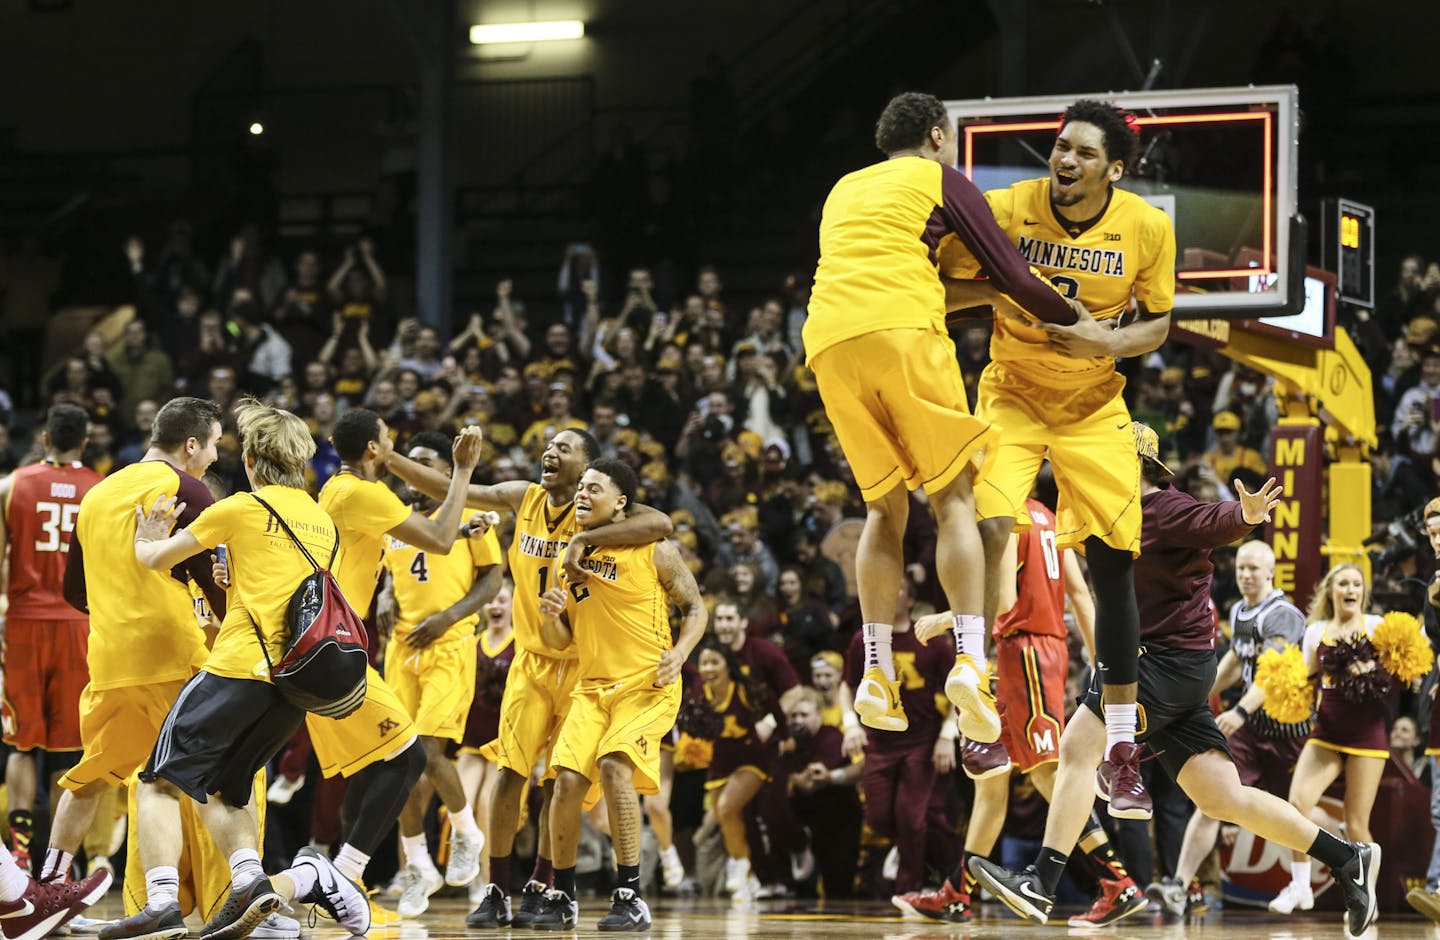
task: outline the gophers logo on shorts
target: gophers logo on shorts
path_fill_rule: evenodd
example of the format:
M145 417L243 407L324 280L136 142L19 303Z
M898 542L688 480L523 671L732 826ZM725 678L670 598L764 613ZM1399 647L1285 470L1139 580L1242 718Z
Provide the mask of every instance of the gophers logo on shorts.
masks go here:
M400 724L388 716L378 723L378 728L379 734L383 737L394 731Z

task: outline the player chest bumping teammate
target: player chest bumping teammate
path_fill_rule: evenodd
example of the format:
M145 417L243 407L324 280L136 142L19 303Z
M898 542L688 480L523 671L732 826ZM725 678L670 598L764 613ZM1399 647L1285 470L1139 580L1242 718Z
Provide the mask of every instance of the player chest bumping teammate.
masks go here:
M985 193L996 220L1028 262L1087 310L1073 326L1034 325L985 282L948 282L951 309L985 301L997 307L990 363L981 376L976 415L1001 430L992 468L974 494L986 564L985 615L992 622L1004 569L1002 558L1011 529L1028 525L1024 504L1044 459L1050 458L1059 492L1056 535L1058 547L1084 550L1096 595L1098 668L1103 682L1107 743L1103 771L1120 776L1109 810L1114 817L1149 819L1152 804L1138 777L1138 749L1135 744L1137 661L1140 626L1133 585L1133 560L1141 545L1140 480L1128 410L1121 396L1125 381L1116 371L1114 360L1155 350L1167 336L1174 293L1175 238L1167 215L1116 185L1134 164L1139 139L1125 112L1098 101L1079 101L1064 112L1049 160L1050 175Z
M541 482L511 481L491 486L470 485L466 500L471 508L516 513L515 535L507 555L514 586L513 633L516 649L503 692L498 737L481 751L500 768L490 798L489 879L483 898L465 922L472 927L528 925L541 910L554 871L550 863L548 811L553 785L545 785L546 801L540 817L540 843L532 878L525 885L519 910L513 912L509 895L510 861L525 783L543 756L548 758L553 738L569 708L578 673L575 647L557 653L540 637L540 597L557 584L562 566L572 584L583 584L590 574L578 565L588 546L645 545L666 537L673 528L667 515L637 504L623 520L580 532L574 518L574 502L579 481L590 461L599 457L599 444L584 430L568 429L554 435L541 457ZM432 496L443 493L448 482L441 474L396 454L389 467L417 490Z
M944 328L945 294L936 260L947 240L967 259L973 256L1001 288L1032 314L1051 322L1075 322L1074 305L1034 275L994 221L977 188L954 168L958 137L942 102L928 94L906 93L891 99L876 124L875 141L888 159L839 179L826 199L819 230L820 256L803 339L826 411L866 502L867 516L857 550L856 567L864 637L865 671L856 689L854 707L862 722L877 730L902 731L909 726L900 700L891 649L892 619L903 573L903 536L909 512L907 489L924 488L937 521L936 568L954 617L958 656L945 690L960 711L960 728L971 740L995 741L1001 731L986 668L982 583L972 574L982 567L983 552L976 526L973 487L997 441L990 423L970 413L953 345Z

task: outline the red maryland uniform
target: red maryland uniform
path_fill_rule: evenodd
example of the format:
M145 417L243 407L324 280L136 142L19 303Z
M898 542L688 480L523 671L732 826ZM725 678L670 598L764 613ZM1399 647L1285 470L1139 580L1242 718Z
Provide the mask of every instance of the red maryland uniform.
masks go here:
M991 632L996 639L1018 632L1066 638L1067 632L1064 621L1065 599L1061 554L1057 547L1055 515L1041 503L1029 498L1025 506L1032 528L1019 532L1017 550L1017 593L1015 605L996 618Z
M3 508L10 538L9 612L6 637L4 702L0 710L4 741L21 750L71 751L80 749L78 701L87 681L88 617L64 601L62 590L66 561L81 499L102 477L79 463L62 465L50 462L23 467L12 476L9 497Z
M69 545L81 499L102 477L79 463L63 465L46 462L19 468L11 478L11 491L5 510L11 545L10 559L11 569L9 591L10 617L31 620L84 620L86 615L68 605L63 599L61 590Z
M1002 725L1002 739L1013 760L1024 773L1044 763L1058 760L1059 739L1064 726L1064 701L1069 662L1065 620L1065 587L1061 552L1057 547L1055 514L1037 500L1027 499L1025 509L1031 526L1017 534L1016 604L996 618L993 628L997 667L997 703Z

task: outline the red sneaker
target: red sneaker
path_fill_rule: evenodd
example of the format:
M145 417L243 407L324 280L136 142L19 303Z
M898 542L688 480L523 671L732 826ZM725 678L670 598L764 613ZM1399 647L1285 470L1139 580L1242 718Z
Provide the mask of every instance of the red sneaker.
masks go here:
M1107 777L1109 781L1108 795L1101 793L1102 798L1109 798L1109 816L1117 818L1148 820L1152 817L1152 800L1145 788L1139 770L1141 746L1133 743L1118 743L1111 748L1110 758L1102 763L1097 773L1097 791Z
M1011 760L1005 745L1000 741L986 744L962 738L961 755L961 763L966 775L975 780L983 779L1010 772Z
M1148 905L1148 900L1131 878L1120 880L1105 880L1101 882L1102 892L1087 912L1073 916L1067 921L1071 927L1107 926L1131 915L1145 910Z
M81 880L73 882L38 882L31 880L24 894L17 900L0 903L0 932L6 940L39 940L66 923L102 897L110 885L113 876L107 871L98 871Z
M921 891L892 896L892 903L903 912L908 915L957 923L969 923L972 918L970 896L955 889L948 879L937 890Z

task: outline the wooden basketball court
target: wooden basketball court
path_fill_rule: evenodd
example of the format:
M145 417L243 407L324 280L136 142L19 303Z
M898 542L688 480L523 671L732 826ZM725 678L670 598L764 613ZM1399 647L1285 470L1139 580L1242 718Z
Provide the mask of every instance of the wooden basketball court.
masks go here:
M1287 916L1233 907L1185 924L1162 922L1143 913L1110 928L1070 928L1061 919L1042 929L1017 920L1000 904L983 905L975 922L967 925L901 919L895 909L879 902L771 901L745 905L710 899L684 900L661 898L652 903L653 927L645 936L670 940L844 940L851 938L884 938L890 940L1001 939L1091 935L1148 940L1179 940L1183 938L1223 938L1229 940L1342 940L1344 932L1339 913L1317 912ZM526 929L487 931L466 929L463 921L470 908L462 898L435 897L427 914L392 926L372 929L369 936L380 940L472 940L485 936L530 937L547 935ZM1436 928L1416 915L1384 917L1366 936L1398 940L1436 937ZM608 899L581 898L579 929L558 935L582 937L616 936L595 930L595 922L608 908ZM349 935L324 918L308 927L308 911L297 912L306 940L342 940ZM114 892L89 913L95 917L121 917L119 896Z

